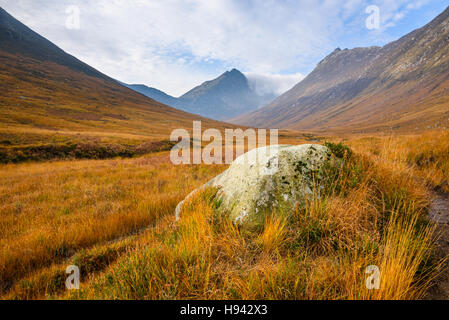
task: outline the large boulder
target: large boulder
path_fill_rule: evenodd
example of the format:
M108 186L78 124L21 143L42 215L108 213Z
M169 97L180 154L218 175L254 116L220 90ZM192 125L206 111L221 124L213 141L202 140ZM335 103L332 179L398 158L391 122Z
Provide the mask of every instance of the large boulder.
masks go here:
M228 213L235 223L242 224L251 228L262 226L266 219L266 214L275 209L290 209L295 207L312 194L314 189L321 188L320 183L321 178L320 171L323 166L331 157L331 152L326 146L306 144L297 146L279 145L254 149L235 160L227 170L190 194L187 199L197 192L208 187L219 187L218 195L221 199L221 209ZM176 209L177 218L180 218L184 200Z

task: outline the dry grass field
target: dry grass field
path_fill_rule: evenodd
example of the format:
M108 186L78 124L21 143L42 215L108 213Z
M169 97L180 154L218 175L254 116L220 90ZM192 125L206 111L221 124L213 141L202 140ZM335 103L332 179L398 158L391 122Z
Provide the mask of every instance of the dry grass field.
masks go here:
M186 201L179 220L175 220L175 207L192 191L227 169L227 165L174 165L170 160L170 151L177 141L169 141L173 130L183 128L192 134L194 121L201 121L203 130L213 128L222 133L237 126L190 114L162 104L130 89L78 60L30 29L0 8L0 300L49 299L328 299L403 300L429 298L442 274L447 276L444 298L449 298L449 199L448 16L448 9L430 24L383 48L356 49L335 51L286 96L275 99L276 104L244 116L249 127L279 128L279 144L319 143L327 145L333 152L332 162L320 172L320 182L310 196L293 210L278 209L267 213L264 227L249 230L230 221L213 189L202 190ZM158 86L173 80L171 68L158 69L169 55L175 68L183 68L175 82L188 84L233 61L250 71L244 61L254 60L246 50L239 50L246 59L208 59L182 54L178 58L177 50L191 49L189 43L165 41L159 46L145 40L145 51L133 50L138 56L110 52L121 68L114 75ZM67 267L73 265L80 269L81 285L79 290L66 289ZM126 62L151 66L148 78L137 75L125 77ZM203 85L210 92L241 92L240 80L218 88L213 80ZM380 270L379 289L367 288L367 268L374 266ZM115 11L102 4L97 25L104 26L100 16L115 21ZM446 224L434 221L436 206L447 215ZM94 49L96 42L79 44L78 52ZM41 30L50 30L60 24L49 19ZM150 19L151 28L171 31ZM194 5L189 11L201 13L207 7ZM283 76L299 70L281 66ZM74 31L72 40L84 39L83 32ZM105 28L97 28L93 40L103 32L114 32ZM108 36L99 42L102 46L113 39ZM160 58L147 60L143 55L150 54ZM314 134L294 131L310 129ZM201 64L207 62L207 67L194 70ZM214 7L212 14L224 15ZM202 140L192 136L190 142ZM182 70L190 74L186 79Z
M436 227L427 218L430 188L449 192L449 133L436 132L421 135L397 136L353 137L343 141L354 151L335 150L345 158L338 170L329 170L325 188L293 212L272 212L263 230L250 231L237 227L225 218L214 196L216 190L208 190L194 197L185 208L180 221L174 220L174 208L189 192L224 170L227 166L175 166L170 163L168 151L130 159L78 160L0 165L0 292L3 299L415 299L424 297L439 263L432 253ZM65 287L67 265L77 265L81 271L81 291L67 291ZM376 264L381 271L381 290L367 290L365 268ZM280 142L305 143L290 136Z
M16 163L28 160L50 160L63 158L72 159L102 159L123 156L141 155L149 152L169 150L168 140L173 129L192 127L192 120L201 120L204 127L221 129L234 126L207 119L178 110L159 103L121 85L114 80L103 76L96 76L49 61L42 61L20 53L12 54L0 49L0 145L0 163Z

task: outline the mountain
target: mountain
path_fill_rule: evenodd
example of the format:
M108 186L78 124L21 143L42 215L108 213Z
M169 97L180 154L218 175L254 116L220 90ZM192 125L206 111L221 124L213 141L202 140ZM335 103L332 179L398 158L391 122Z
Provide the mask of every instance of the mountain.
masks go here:
M164 104L175 107L178 103L178 99L165 93L162 91L155 88L149 87L145 85L141 84L127 84L121 83L124 85L129 88L142 94L152 99Z
M276 99L269 105L254 112L232 119L233 123L262 127L269 127L323 131L349 131L412 130L434 127L449 127L449 7L444 12L424 27L416 30L398 40L381 47L360 48L341 50L337 49L319 63L312 73L290 90Z
M213 80L205 82L178 98L170 96L159 90L142 85L127 85L128 87L141 93L155 100L188 112L201 115L205 117L220 120L224 120L232 118L247 112L255 110L265 105L273 100L276 96L268 94L261 96L256 91L251 88L245 75L235 69L226 72L219 77Z
M138 141L152 139L169 139L170 132L177 128L191 128L193 119L203 120L204 127L221 127L225 125L169 107L121 85L112 79L67 53L14 18L0 7L0 136L4 137L8 136L8 142L22 141L25 136L34 141L40 136L44 142L46 138L59 139L60 135L69 136L79 139L92 138L108 141L112 139L134 143Z
M180 102L186 111L212 118L222 120L228 119L247 112L257 109L274 99L274 96L260 96L255 91L250 88L247 78L238 70L234 69L226 72L216 79L208 81L197 87L191 90L179 98Z

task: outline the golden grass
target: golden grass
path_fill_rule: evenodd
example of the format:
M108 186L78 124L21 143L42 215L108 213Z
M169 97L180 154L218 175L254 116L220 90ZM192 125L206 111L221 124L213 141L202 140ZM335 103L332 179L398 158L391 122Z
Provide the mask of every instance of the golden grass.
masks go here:
M163 216L172 213L177 203L192 189L204 182L212 175L217 174L221 169L213 166L207 167L178 167L170 166L166 155L129 160L85 161L1 166L0 175L0 281L3 290L12 285L14 281L38 269L63 260L74 254L77 250L122 236L138 232Z
M286 233L286 223L285 219L281 216L275 216L271 215L267 220L263 232L259 235L259 240L263 248L268 252L280 247L285 239Z
M213 209L216 205L213 199L214 189L198 195L186 205L181 219L177 224L171 219L164 219L159 226L159 231L142 238L139 246L81 290L66 297L78 299L249 299L417 299L422 297L432 276L431 267L423 273L423 266L429 263L434 226L426 222L425 215L427 204L425 187L415 181L407 168L393 172L388 162L377 162L368 157L360 155L352 162L338 171L332 182L331 193L318 195L306 202L304 207L290 213L273 213L268 219L264 229L258 233L249 232L237 227ZM381 283L379 291L366 289L366 268L371 265L377 265L381 271Z
M423 182L430 184L431 187L442 191L449 192L449 132L445 131L436 131L422 134L423 135L403 135L384 137L368 137L356 139L352 139L348 142L357 150L370 155L380 161L387 161L392 168L401 170L402 169L412 170L414 176L421 178Z
M429 201L426 183L433 187L444 186L448 179L447 173L448 157L443 157L448 141L446 133L435 133L428 136L364 137L348 141L355 152L354 158L339 170L330 173L327 187L293 212L272 212L263 230L252 232L239 228L221 214L214 199L215 190L207 190L191 199L184 208L181 221L175 222L173 215L174 206L193 189L223 170L225 166L171 166L166 153L136 159L97 161L76 161L0 166L0 242L1 246L0 273L4 298L30 299L53 298L90 299L418 299L424 296L433 274L432 249L435 228L425 220ZM81 291L67 292L64 286L64 270L68 264L77 264L83 269ZM367 275L364 270L371 265L379 266L381 283L379 290L368 290L365 285ZM429 161L421 163L423 157Z

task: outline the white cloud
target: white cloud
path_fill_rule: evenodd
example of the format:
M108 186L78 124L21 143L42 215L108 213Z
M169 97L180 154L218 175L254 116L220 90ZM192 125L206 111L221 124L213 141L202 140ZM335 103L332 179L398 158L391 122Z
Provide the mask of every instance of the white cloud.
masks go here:
M382 23L382 31L394 26L408 14L410 10L415 10L419 9L430 2L430 0L413 0L415 1L407 0L377 0L377 4L381 10L380 14Z
M248 72L244 74L247 77L250 87L254 90L260 95L270 94L279 95L283 94L290 89L304 78L304 74L298 73L289 75L273 74L261 74Z
M292 73L291 79L298 78L297 71L302 70L311 70L316 62L339 45L338 39L344 32L349 19L362 15L366 6L372 2L380 6L383 26L392 25L410 10L418 8L429 1L393 0L349 0L344 3L334 0L162 0L0 0L0 5L20 20L70 53L110 76L126 82L143 83L163 90L172 95L179 95L206 80L216 77L226 69L234 67L251 74L268 75L263 82L259 76L258 83L281 90L290 84L287 77L278 74ZM73 5L80 6L80 30L70 30L65 27L67 17L66 8ZM361 28L361 23L353 27Z
M171 94L179 95L196 85L217 76L227 68L235 67L243 71L275 74L288 69L304 67L305 61L316 55L323 55L334 46L328 41L331 34L330 21L337 18L338 5L325 1L321 3L308 0L291 2L270 0L266 1L192 0L136 0L132 1L104 0L91 1L85 0L72 1L56 0L0 0L1 6L29 26L70 53L103 72L122 81L144 83L164 90ZM76 4L80 9L80 30L70 30L66 28L66 7ZM197 67L202 64L211 65L209 61L217 61L222 67L219 73L212 67ZM184 52L189 58L178 55Z

